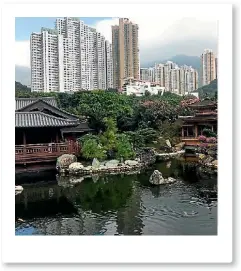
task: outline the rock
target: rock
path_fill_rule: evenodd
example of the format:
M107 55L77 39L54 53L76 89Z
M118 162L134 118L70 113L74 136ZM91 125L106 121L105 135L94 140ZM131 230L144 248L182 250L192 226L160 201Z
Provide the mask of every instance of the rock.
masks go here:
M185 144L186 143L182 142L176 145L175 146L176 151L180 151L184 148Z
M202 160L206 157L205 154L200 153L198 156L200 160L201 159Z
M69 180L70 184L72 184L81 183L84 179L84 177L80 177L82 178L70 178Z
M100 161L99 163L98 159L94 158L92 164L92 168L94 169L98 169L100 166Z
M173 162L169 161L168 161L166 165L167 168L170 168L171 167L171 163Z
M165 179L163 178L162 173L157 170L154 170L154 171L149 180L150 183L156 185L164 184L165 183Z
M214 160L212 163L213 165L217 166L218 164L218 160Z
M83 169L89 171L92 170L92 166L88 166Z
M119 161L117 160L111 160L107 162L106 162L105 166L108 168L113 168L118 167Z
M169 148L172 148L171 144L169 140L166 140L166 143Z
M135 160L126 160L125 163L126 165L131 166L135 166L139 164L139 162Z
M23 187L21 186L15 186L15 191L23 191Z
M61 156L57 158L56 168L59 170L68 169L70 164L75 163L73 162L77 162L77 157L75 155L69 154L65 154L61 155Z
M172 183L176 181L177 180L171 177L167 177L169 178L165 179L165 182L168 183Z
M69 172L72 173L78 172L82 170L84 167L81 163L77 162L75 162L69 165Z
M21 186L15 186L15 195L21 194L23 190L23 187Z
M205 160L205 164L209 164L215 159L210 156L208 156Z
M102 170L104 170L108 168L104 165L99 165L101 166L97 169Z

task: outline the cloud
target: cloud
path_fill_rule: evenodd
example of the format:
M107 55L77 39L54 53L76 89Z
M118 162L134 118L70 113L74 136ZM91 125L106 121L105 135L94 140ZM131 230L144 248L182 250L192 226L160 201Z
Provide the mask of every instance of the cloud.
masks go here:
M151 61L169 58L175 55L182 54L200 56L205 48L210 48L217 52L217 41L218 36L217 33L218 21L213 17L183 17L182 12L180 15L170 16L170 14L163 14L159 17L131 17L130 20L139 25L139 41L141 65L145 65L147 61ZM118 24L118 19L116 18L98 21L95 26L98 32L101 32L111 43L111 25Z
M15 44L15 65L20 66L26 67L30 67L30 41L28 40L26 41L16 41Z

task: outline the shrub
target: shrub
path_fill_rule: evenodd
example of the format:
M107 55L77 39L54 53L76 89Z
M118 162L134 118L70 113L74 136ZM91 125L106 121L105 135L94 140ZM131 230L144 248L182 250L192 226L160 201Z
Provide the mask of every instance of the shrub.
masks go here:
M200 135L198 139L198 140L202 142L206 142L207 139L206 136L202 135Z
M133 148L129 140L128 136L124 134L119 134L118 137L116 147L117 152L116 154L117 158L123 158L124 160L129 159L131 159L135 157L135 152L134 154Z
M100 142L100 140L98 135L88 134L87 134L83 136L79 138L78 137L78 141L82 144L84 144L84 142L90 139L92 140L92 139L96 141L97 141L98 145Z
M99 144L98 143L95 139L86 139L88 140L84 141L82 148L82 153L83 157L87 159L91 159L96 158L101 160L106 158L106 152L103 147Z
M217 143L217 139L214 137L210 137L206 139L206 142L209 143Z
M217 137L217 134L210 129L206 128L202 130L204 131L202 132L204 136L209 137Z

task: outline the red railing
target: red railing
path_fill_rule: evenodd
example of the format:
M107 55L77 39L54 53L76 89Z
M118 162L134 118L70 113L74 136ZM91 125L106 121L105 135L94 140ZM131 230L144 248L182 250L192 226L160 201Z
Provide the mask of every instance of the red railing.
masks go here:
M63 154L78 154L80 151L80 146L78 142L70 141L72 142L60 143L39 144L17 145L15 147L15 163L24 163L51 161L49 160L55 159L59 156Z

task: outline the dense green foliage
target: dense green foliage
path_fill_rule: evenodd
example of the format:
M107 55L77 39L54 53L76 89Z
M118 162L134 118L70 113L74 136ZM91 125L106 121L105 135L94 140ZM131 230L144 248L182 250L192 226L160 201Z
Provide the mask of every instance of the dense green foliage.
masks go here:
M217 137L217 134L210 129L206 128L204 129L203 130L202 134L207 137Z
M88 139L84 141L82 147L82 153L83 157L87 159L91 159L96 158L102 160L106 158L106 152L103 147L99 144L98 144L97 140L93 139Z
M122 95L112 91L83 91L79 92L76 92L72 94L64 93L45 93L33 92L35 93L17 92L16 97L35 97L52 96L56 97L60 107L70 112L79 116L89 116L89 123L90 127L95 129L97 133L106 130L105 118L117 120L117 127L119 131L135 131L138 129L150 128L159 129L164 121L168 121L174 123L177 119L179 115L186 115L190 113L189 107L181 106L179 101L183 100L183 97L170 93L166 93L162 96L158 95L138 97Z
M114 158L125 159L123 160L134 158L135 155L131 141L127 134L122 133L118 133L118 130L116 126L116 120L109 118L104 118L104 122L106 126L105 132L100 132L98 135L88 134L80 138L79 140L83 146L82 149L82 153L83 157L87 159L91 159L96 158L102 160L106 158Z
M131 144L128 136L124 134L119 134L118 137L116 145L116 156L117 158L126 160L127 159L131 159L135 157L135 153Z
M88 159L97 158L103 159L106 154L108 158L120 156L127 158L133 157L133 149L144 146L150 145L160 137L167 138L178 138L180 134L180 124L177 124L178 116L190 115L192 113L188 106L180 102L189 97L184 97L168 92L163 95L148 95L140 97L123 95L113 91L105 91L100 90L96 91L83 91L71 93L47 93L16 91L16 97L32 97L55 96L60 107L69 112L81 116L88 116L89 126L94 129L93 136L86 136L81 139L83 147L83 156ZM97 149L90 148L90 141ZM124 133L127 136L120 136ZM124 144L127 147L124 149Z
M133 144L134 148L143 147L151 143L156 140L157 140L158 136L158 132L151 128L145 128L143 129L139 129L135 131L129 131L125 133L129 136L129 137L132 144Z

